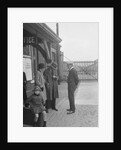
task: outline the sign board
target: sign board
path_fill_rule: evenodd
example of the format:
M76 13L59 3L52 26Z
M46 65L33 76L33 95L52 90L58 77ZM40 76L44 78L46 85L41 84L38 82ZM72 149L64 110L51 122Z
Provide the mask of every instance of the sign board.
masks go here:
M32 80L32 71L31 58L23 58L23 70L26 74L27 81Z
M23 42L27 44L33 43L34 45L36 43L35 40L36 42L35 37L24 37L23 41L24 40Z

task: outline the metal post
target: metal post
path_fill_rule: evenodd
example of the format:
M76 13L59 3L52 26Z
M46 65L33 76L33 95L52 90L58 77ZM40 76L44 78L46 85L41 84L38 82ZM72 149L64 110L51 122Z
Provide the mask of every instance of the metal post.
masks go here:
M56 33L58 37L59 35L59 26L57 22L56 24Z
M61 77L60 76L60 48L58 43L57 45L57 57L58 69L58 73L59 79L58 80L58 84L60 84ZM56 24L56 33L58 37L59 35L59 26L57 22Z

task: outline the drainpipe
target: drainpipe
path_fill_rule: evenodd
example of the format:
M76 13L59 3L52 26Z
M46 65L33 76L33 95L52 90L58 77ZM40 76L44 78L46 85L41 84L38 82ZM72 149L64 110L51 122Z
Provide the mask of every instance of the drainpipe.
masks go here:
M59 79L58 80L58 84L60 84L61 77L60 74L60 50L59 43L57 43L57 57L58 69L58 73ZM56 24L56 33L58 37L59 35L59 26L57 22Z
M57 22L56 24L56 33L59 38L59 26Z

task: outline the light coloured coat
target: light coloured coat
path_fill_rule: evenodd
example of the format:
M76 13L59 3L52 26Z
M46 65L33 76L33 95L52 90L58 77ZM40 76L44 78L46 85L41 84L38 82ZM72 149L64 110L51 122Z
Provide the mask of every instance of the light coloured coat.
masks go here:
M44 101L48 100L47 99L46 92L45 84L45 80L43 76L43 73L39 71L37 71L36 76L36 85L37 85L41 88L43 88L43 91L41 91L41 95L42 95Z

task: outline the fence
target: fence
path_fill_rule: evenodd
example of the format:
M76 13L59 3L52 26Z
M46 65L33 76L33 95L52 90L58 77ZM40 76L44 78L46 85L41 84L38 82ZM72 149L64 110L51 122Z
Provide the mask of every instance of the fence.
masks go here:
M77 61L73 62L74 64L74 66L78 73L78 76L80 80L94 80L98 81L98 60L94 60L96 61ZM67 62L64 62L63 65L63 80L66 80L68 75Z

